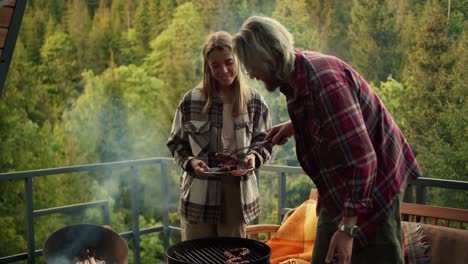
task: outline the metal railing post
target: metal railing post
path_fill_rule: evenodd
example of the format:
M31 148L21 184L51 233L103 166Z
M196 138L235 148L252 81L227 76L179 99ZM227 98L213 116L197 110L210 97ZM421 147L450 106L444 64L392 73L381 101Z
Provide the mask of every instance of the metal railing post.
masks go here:
M110 220L109 209L108 204L104 204L100 207L102 208L103 219L103 223L106 225L110 225Z
M282 219L281 210L283 208L285 208L286 187L286 174L285 172L281 172L278 177L278 224L281 224Z
M414 186L411 184L410 184L406 187L403 199L403 202L409 203L413 201L413 192Z
M416 187L416 203L419 204L426 204L426 188L424 186L418 185Z
M27 229L28 247L27 245L28 253L28 264L35 264L35 245L34 222L34 217L33 198L32 177L25 177L25 183L26 215Z
M162 190L163 202L163 236L164 250L166 250L169 246L169 236L170 232L169 227L169 202L168 181L169 175L168 171L167 166L164 161L161 161L160 164L161 168L162 182Z
M134 166L130 167L132 173L131 178L131 186L132 208L132 237L134 244L133 250L134 256L134 260L135 264L140 264L140 238L139 215L139 211L138 180L138 169Z

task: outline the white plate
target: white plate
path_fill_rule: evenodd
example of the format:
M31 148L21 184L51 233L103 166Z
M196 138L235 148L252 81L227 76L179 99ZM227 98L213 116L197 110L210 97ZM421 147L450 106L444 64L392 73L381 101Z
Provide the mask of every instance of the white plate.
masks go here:
M206 172L203 173L206 175L222 175L239 176L243 176L250 172L254 170L254 168L241 169L232 171L222 172L218 172L216 171L220 168L216 167L213 167L215 168L210 168L210 171Z

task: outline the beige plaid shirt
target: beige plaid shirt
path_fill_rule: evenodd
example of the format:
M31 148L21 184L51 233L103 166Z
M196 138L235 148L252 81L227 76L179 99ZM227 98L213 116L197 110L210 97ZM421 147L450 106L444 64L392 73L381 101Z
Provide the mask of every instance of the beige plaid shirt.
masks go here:
M222 215L221 208L222 187L221 176L197 176L190 167L189 161L194 158L203 160L208 166L213 167L217 165L213 154L224 149L222 143L223 111L223 103L221 97L215 96L210 111L206 114L201 111L206 102L198 87L186 93L176 110L171 133L167 145L177 163L183 170L180 180L180 213L189 221L195 223L219 223ZM247 112L234 118L234 126L237 149L252 146L240 155L255 154L256 158L256 167L260 166L270 158L272 145L268 144L264 146L255 146L255 143L263 140L271 126L269 110L263 98L257 90L250 89L249 99L247 103ZM241 177L240 185L244 219L247 224L260 214L260 206L257 182L254 172Z

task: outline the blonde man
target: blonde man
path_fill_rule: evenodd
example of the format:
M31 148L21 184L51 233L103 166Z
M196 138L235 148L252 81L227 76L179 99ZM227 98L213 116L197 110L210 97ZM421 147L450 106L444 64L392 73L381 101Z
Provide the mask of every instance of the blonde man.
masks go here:
M401 195L409 182L420 176L421 172L414 156L402 133L381 101L363 77L349 65L338 58L311 51L302 51L295 49L293 37L284 26L272 18L255 16L247 19L234 37L234 49L250 77L262 81L269 92L279 89L286 97L290 121L274 126L267 136L275 144L284 144L291 135L295 137L297 157L302 167L315 184L319 193L318 206L319 220L311 263L329 263L335 259L340 263L403 263L403 259L399 208Z

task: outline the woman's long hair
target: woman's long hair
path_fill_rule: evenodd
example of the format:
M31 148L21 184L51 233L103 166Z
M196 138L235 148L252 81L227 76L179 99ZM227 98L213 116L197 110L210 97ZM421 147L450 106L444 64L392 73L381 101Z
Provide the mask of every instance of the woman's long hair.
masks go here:
M220 31L210 34L207 38L202 49L203 75L201 85L201 93L208 99L203 109L203 113L208 113L212 105L212 100L213 96L216 92L216 87L217 83L213 76L208 63L208 56L210 52L216 49L221 50L225 49L233 54L236 66L235 78L231 86L234 91L233 114L236 116L246 112L248 97L248 91L244 81L244 77L240 69L240 62L234 54L233 51L233 45L232 36L228 33L224 31Z
M250 16L244 23L237 34L233 38L235 52L248 71L251 71L253 66L266 72L271 73L278 79L283 81L287 80L294 69L295 56L294 43L294 39L291 33L281 24L272 18L259 16Z

